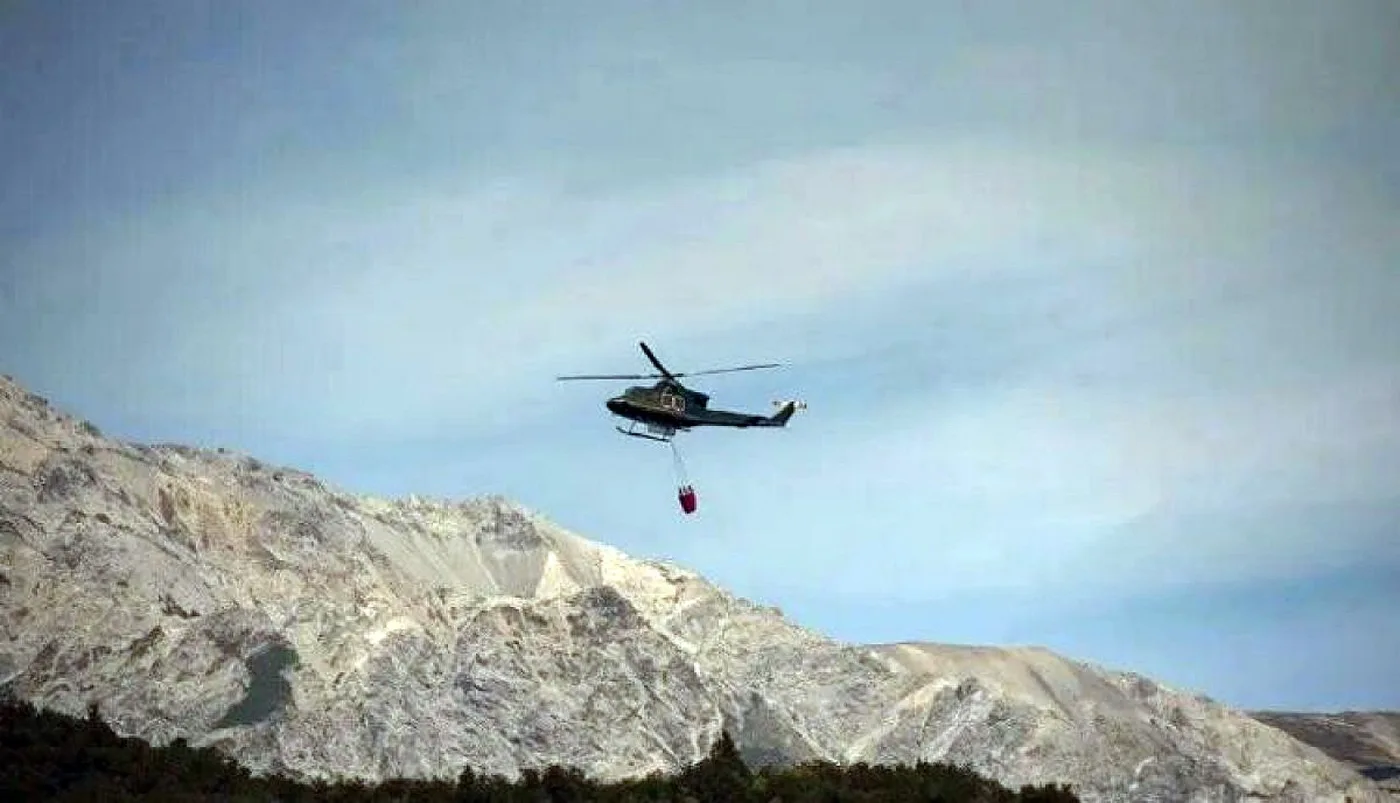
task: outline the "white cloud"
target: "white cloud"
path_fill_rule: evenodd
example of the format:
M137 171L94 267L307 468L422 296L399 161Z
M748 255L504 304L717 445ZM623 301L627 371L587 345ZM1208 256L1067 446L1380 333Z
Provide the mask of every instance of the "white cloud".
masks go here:
M1015 384L928 410L880 411L884 431L824 420L819 412L798 423L790 436L703 449L707 473L701 490L723 508L705 539L672 545L689 560L737 585L866 598L934 599L990 591L1025 598L1111 600L1203 584L1293 579L1328 570L1400 565L1400 544L1393 536L1400 489L1400 375L1393 371L1345 384L1190 399L1131 395L1069 385Z
M504 425L528 419L556 372L644 369L631 347L637 337L691 350L740 329L756 332L805 316L819 321L853 302L903 306L879 338L937 327L916 309L980 276L1001 276L1061 320L1012 322L1040 332L1034 361L1059 382L1070 368L1090 378L1108 362L1120 381L1137 366L1155 383L1166 373L1199 380L1210 372L1282 370L1304 351L1313 367L1347 349L1388 356L1386 303L1396 297L1397 279L1382 272L1400 251L1391 202L1357 178L1300 171L1258 174L1164 151L1082 151L1008 141L909 138L750 165L724 174L596 196L538 183L390 185L325 204L305 193L170 207L123 221L84 245L29 253L26 293L83 305L88 312L54 332L54 360L126 364L153 415L251 415L313 438L390 438ZM821 359L813 344L783 342L785 360ZM961 299L968 306L996 310L997 297ZM1025 337L1019 332L986 332L985 339Z
M1400 256L1400 240L1386 218L1395 205L1340 183L1279 179L1255 188L1185 176L1177 184L1197 190L1214 184L1219 193L1159 193L1117 219L1134 221L1119 262L1037 272L1042 257L1032 254L992 298L963 286L935 309L1016 310L1020 315L950 315L966 332L954 339L930 329L885 375L941 371L866 413L873 423L825 418L820 406L798 425L797 446L739 445L731 463L766 467L711 481L715 495L742 495L755 474L763 477L753 508L774 510L773 520L734 527L743 563L729 564L736 542L694 545L696 560L755 583L746 573L784 562L784 580L808 592L914 597L995 589L1029 595L1130 595L1194 584L1302 577L1316 571L1400 561L1393 532L1380 524L1400 513L1400 371L1394 310L1400 303L1400 278L1389 269ZM904 330L923 308L917 296L890 308L887 325ZM775 500L851 499L862 513L834 518L827 507ZM747 532L800 531L799 541L752 542ZM1328 214L1284 216L1314 197L1326 197ZM977 376L977 356L1000 361L987 376ZM959 349L956 361L936 351L942 342ZM788 453L783 469L764 464Z

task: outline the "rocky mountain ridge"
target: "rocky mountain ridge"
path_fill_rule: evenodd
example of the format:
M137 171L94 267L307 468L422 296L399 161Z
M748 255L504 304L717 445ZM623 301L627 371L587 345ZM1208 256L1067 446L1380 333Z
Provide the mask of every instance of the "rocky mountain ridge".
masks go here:
M1128 673L1111 671L1032 648L841 644L786 620L776 610L734 596L679 566L637 559L572 533L497 496L457 503L374 499L344 493L303 472L220 451L121 443L60 412L6 378L0 387L0 683L26 699L75 714L96 698L116 729L161 743L177 737L227 750L257 770L366 777L453 775L464 765L513 776L521 767L568 763L604 779L673 769L702 757L721 729L728 729L751 761L954 761L1011 785L1064 780L1087 800L1383 800L1380 788L1345 765L1246 714Z
M1275 711L1250 712L1257 719L1285 731L1302 741L1318 748L1376 781L1394 797L1400 798L1400 712L1395 711L1315 713Z

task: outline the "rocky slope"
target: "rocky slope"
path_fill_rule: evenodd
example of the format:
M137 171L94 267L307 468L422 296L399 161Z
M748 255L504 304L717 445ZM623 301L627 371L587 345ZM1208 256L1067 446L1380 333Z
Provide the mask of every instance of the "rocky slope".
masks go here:
M917 644L870 647L837 643L786 621L776 610L734 597L681 567L639 560L576 536L498 497L455 503L379 500L347 495L304 473L233 454L111 441L8 381L0 382L0 682L27 699L73 713L97 698L116 729L161 743L176 736L226 749L254 768L308 775L455 775L463 764L512 776L522 766L569 763L604 778L672 769L701 757L722 727L728 729L753 761L791 761L814 757L845 761L953 760L1008 783L1066 781L1088 800L1383 800L1378 788L1349 767L1249 716L1131 675L1074 662L1045 651Z
M1257 719L1288 732L1299 740L1312 745L1374 779L1394 797L1400 798L1400 712L1370 712L1312 713L1267 711L1252 713Z

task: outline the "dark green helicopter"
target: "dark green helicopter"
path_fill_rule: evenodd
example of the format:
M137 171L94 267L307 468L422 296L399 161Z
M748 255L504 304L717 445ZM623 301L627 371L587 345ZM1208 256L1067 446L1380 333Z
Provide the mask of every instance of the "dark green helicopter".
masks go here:
M744 428L753 427L784 427L796 410L807 408L801 401L773 402L780 409L770 416L708 408L709 395L686 387L678 380L682 377L781 367L777 364L761 364L683 373L674 373L665 368L645 342L639 342L640 349L660 373L655 374L577 375L556 377L557 381L590 380L661 379L652 386L633 386L605 402L609 411L632 422L628 428L616 427L621 434L668 443L677 431L687 431L695 427L712 426ZM637 432L638 426L644 427L647 432Z

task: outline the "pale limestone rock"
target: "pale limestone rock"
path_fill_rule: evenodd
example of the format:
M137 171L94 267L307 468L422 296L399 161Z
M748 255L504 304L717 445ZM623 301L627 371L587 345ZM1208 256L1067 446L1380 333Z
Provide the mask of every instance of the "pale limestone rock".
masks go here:
M1381 801L1377 786L1311 747L1226 707L1129 675L1078 663L1043 650L912 644L871 647L840 644L785 620L773 609L736 598L681 567L637 559L577 536L497 496L458 503L355 498L294 469L267 466L235 453L112 442L4 380L0 398L0 681L27 699L76 714L95 699L118 730L162 743L176 737L225 749L253 768L312 776L455 776L463 766L510 775L527 766L571 763L602 779L672 770L701 757L723 727L754 761L961 761L1006 783L1070 782L1088 800Z

